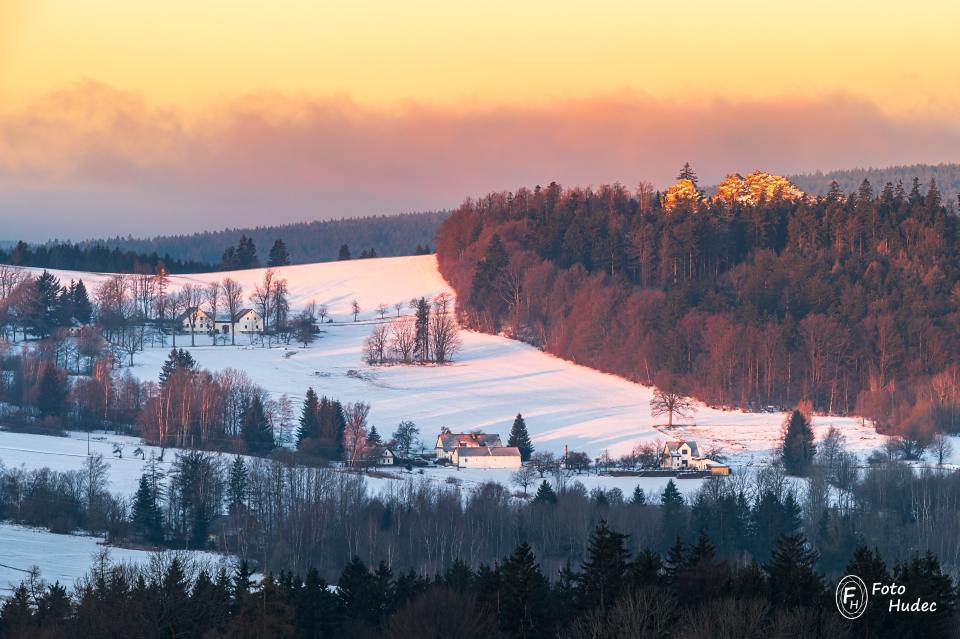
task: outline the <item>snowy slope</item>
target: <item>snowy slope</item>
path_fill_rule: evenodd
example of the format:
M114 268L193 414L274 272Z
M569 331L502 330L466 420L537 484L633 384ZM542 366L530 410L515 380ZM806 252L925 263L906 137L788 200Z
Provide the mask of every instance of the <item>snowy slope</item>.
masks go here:
M40 568L40 576L49 583L59 582L68 588L72 587L76 580L86 575L90 570L94 556L103 549L102 539L90 536L57 534L38 529L8 524L0 524L0 598L7 594L24 580L32 566ZM141 564L149 562L152 554L148 551L109 547L109 559L115 563L132 563ZM191 559L215 566L229 559L214 554L201 552L189 552Z
M721 446L737 465L767 456L777 443L783 414L754 414L701 407L693 418L697 427L679 428L667 435L657 430L649 409L650 388L555 358L527 345L496 336L464 331L463 348L452 365L369 367L361 362L362 344L376 318L375 307L451 290L439 273L433 255L301 265L276 269L289 283L294 311L311 299L328 305L336 324L324 324L322 338L305 350L298 347L268 349L250 346L211 346L206 336L197 336L197 347L190 349L200 365L211 369L240 368L274 395L285 393L300 400L308 387L345 402L364 400L372 404L371 421L382 434L390 433L401 420L414 420L430 445L442 425L455 430L486 429L506 436L516 413L523 413L537 449L559 452L566 446L598 456L605 448L614 456L629 451L637 442L676 437L695 437L703 448ZM855 418L817 417L813 423L819 435L832 424L844 430L851 450L865 452L882 444L882 437ZM174 284L215 281L228 275L241 283L248 294L263 275L263 268L232 273L174 276ZM156 379L169 347L150 349L136 356L132 373L143 379ZM106 275L59 271L62 280L82 277L91 289ZM363 311L360 323L351 322L350 303L357 298ZM189 337L179 336L178 346L190 345Z

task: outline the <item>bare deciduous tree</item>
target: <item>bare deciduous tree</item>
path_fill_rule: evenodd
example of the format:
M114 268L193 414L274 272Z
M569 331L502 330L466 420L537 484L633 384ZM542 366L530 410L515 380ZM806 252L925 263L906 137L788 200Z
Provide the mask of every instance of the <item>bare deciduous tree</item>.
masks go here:
M370 334L365 341L364 348L365 358L368 364L381 364L385 363L389 340L388 328L386 324L378 323L373 328Z
M406 364L411 363L416 338L414 322L411 318L398 318L390 323L390 346L396 358L400 361Z
M203 299L203 290L200 286L190 283L183 286L178 294L190 328L191 338L191 346L195 346L195 328L201 312L200 306Z
M667 426L672 428L674 416L681 417L689 417L695 409L695 405L693 401L676 390L664 390L657 387L650 402L651 413L655 418L664 415L668 415L668 421Z
M346 423L343 436L343 446L345 461L352 467L356 467L365 456L367 444L367 421L370 409L370 405L363 402L358 402L345 405L344 411Z
M511 482L521 487L523 491L524 496L527 496L528 488L535 480L538 473L537 469L531 466L522 466L520 469L511 474Z
M254 303L262 318L263 324L263 335L269 335L269 323L272 318L273 311L274 291L274 270L268 269L264 274L262 282L256 285L253 292L250 296L250 301Z
M938 465L943 465L945 460L949 458L953 451L953 447L948 437L942 433L936 433L932 440L931 449L936 457Z
M221 291L223 304L230 317L231 331L231 344L235 346L235 324L237 316L240 313L243 296L243 289L239 283L230 278L225 278L222 282L220 287Z
M434 313L430 320L430 338L434 359L439 365L449 362L460 348L462 343L459 333L459 327L455 319L449 314Z
M205 291L206 301L212 317L213 329L212 327L213 345L217 345L218 330L217 329L217 319L221 298L221 284L219 281L209 282Z

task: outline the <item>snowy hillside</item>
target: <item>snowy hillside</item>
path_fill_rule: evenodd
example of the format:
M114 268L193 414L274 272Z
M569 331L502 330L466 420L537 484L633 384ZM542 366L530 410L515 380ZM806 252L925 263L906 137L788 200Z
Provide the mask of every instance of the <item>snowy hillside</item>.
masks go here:
M236 347L211 345L207 336L197 336L197 347L190 349L200 365L211 369L240 368L274 395L285 393L299 400L310 385L319 392L346 402L362 400L372 404L371 421L382 434L390 433L401 420L414 420L429 443L443 425L455 430L486 429L506 436L516 413L523 413L537 449L560 452L565 445L598 456L605 448L614 456L627 452L639 441L693 436L706 449L719 445L737 465L767 456L776 443L784 415L772 413L752 414L701 407L693 418L697 426L677 429L667 435L654 428L656 421L649 412L652 389L552 357L524 344L495 336L464 331L462 349L451 366L368 366L361 361L362 344L378 314L374 311L379 304L405 303L412 298L451 291L439 273L433 255L348 261L284 267L275 270L288 280L293 311L312 300L328 305L334 324L324 324L321 338L308 348L264 348L237 343ZM852 451L864 452L882 444L882 438L856 418L816 417L814 423L818 436L832 424L843 430ZM243 284L245 296L262 277L264 268L244 271L172 277L174 288L187 282L206 283L228 276ZM132 373L143 379L155 380L170 345L137 354ZM61 280L82 277L92 291L106 275L56 271ZM360 322L354 323L349 310L353 299L361 306ZM178 346L189 346L189 336L179 336Z

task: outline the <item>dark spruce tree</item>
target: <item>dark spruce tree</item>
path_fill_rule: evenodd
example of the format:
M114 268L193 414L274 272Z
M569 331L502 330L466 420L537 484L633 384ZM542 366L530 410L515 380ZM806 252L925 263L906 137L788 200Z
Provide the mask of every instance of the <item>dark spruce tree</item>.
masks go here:
M266 416L262 400L258 395L254 395L244 411L241 426L241 433L248 450L252 453L259 454L270 452L275 446L271 424Z
M136 529L144 538L154 544L160 544L163 540L163 524L162 515L157 495L147 474L141 474L137 491L134 497L132 516L132 521Z
M539 487L532 503L543 504L557 504L557 495L549 483L545 479Z
M337 260L340 261L351 260L351 253L348 245L345 243L341 245L341 246L338 252Z
M781 456L784 466L789 473L796 475L804 474L813 461L816 450L813 432L809 421L801 411L794 410L788 420L781 447Z
M243 234L239 241L236 251L237 268L244 269L256 268L260 266L255 245L252 239Z
M518 413L513 423L508 440L508 446L518 448L521 456L521 461L525 462L529 461L534 449L529 436L525 422L521 414Z
M822 601L824 591L823 577L815 570L819 556L814 550L808 548L806 540L801 533L780 536L768 562L763 567L768 577L771 601L775 604L790 607L795 606L810 607Z
M676 179L679 181L682 180L689 180L696 186L698 183L698 178L690 163L686 161Z
M272 246L269 252L267 264L268 267L280 267L290 265L290 260L286 246L282 239L277 239Z
M430 312L430 305L425 297L421 297L416 304L414 352L413 352L415 360L421 363L427 363L430 359L430 340L429 336Z
M305 440L310 439L316 439L320 433L319 410L319 401L316 393L312 387L307 390L299 422L299 427L297 435L297 445L299 449Z
M231 514L235 514L239 512L245 507L246 503L248 488L248 474L245 462L243 456L237 455L231 465L230 472L227 488L227 498L228 510Z
M522 543L510 557L505 559L500 568L499 619L501 629L508 637L544 638L553 636L551 612L549 605L549 585L542 573L529 545Z
M73 318L81 325L89 324L92 318L93 310L87 291L82 278L75 283L72 282L69 290L69 297L71 305L71 313Z
M613 605L623 592L629 554L626 548L626 536L610 529L602 517L598 522L590 538L586 560L581 569L578 579L581 597L581 607L586 610L597 608L604 612Z
M60 417L64 412L69 391L66 375L51 364L44 365L37 387L36 406L42 417Z

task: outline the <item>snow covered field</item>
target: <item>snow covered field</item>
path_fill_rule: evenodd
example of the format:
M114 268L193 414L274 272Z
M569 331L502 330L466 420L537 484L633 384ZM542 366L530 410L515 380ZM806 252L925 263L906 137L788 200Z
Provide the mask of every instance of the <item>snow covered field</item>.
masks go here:
M0 524L0 596L6 595L24 579L33 566L37 566L43 579L50 583L58 581L69 588L80 578L87 574L92 564L92 560L103 548L101 539L90 536L57 534L38 529L8 524ZM109 558L114 563L130 563L143 564L149 562L153 553L145 551L113 547L109 547ZM216 566L227 559L220 556L201 552L190 552L190 558Z
M372 405L371 422L385 436L402 420L414 420L429 447L443 425L455 431L481 429L498 432L505 439L516 413L523 413L537 450L562 451L565 445L597 457L605 449L614 457L627 452L638 442L684 437L696 438L702 449L721 447L734 465L750 464L768 456L779 438L783 414L724 411L701 406L691 420L696 426L675 429L669 434L658 431L649 408L652 389L550 356L527 345L497 336L464 331L462 349L451 366L367 366L361 359L362 344L377 317L376 307L451 291L439 273L433 255L348 261L284 267L276 271L289 282L293 311L312 300L328 305L334 324L324 324L321 338L305 350L296 346L269 349L240 344L248 339L238 336L238 346L212 346L207 336L196 336L198 347L189 349L200 364L210 369L239 368L274 395L285 393L299 401L308 387L345 402L364 400ZM862 454L882 444L884 438L857 418L817 417L813 421L818 438L831 424L843 430L850 449ZM204 283L230 276L242 284L247 294L262 277L263 268L224 274L173 276L174 288L187 282ZM155 381L170 346L137 354L132 374ZM106 275L56 271L61 280L82 277L91 289ZM363 311L358 323L351 322L350 305L355 298ZM189 347L190 336L179 336L178 346Z

